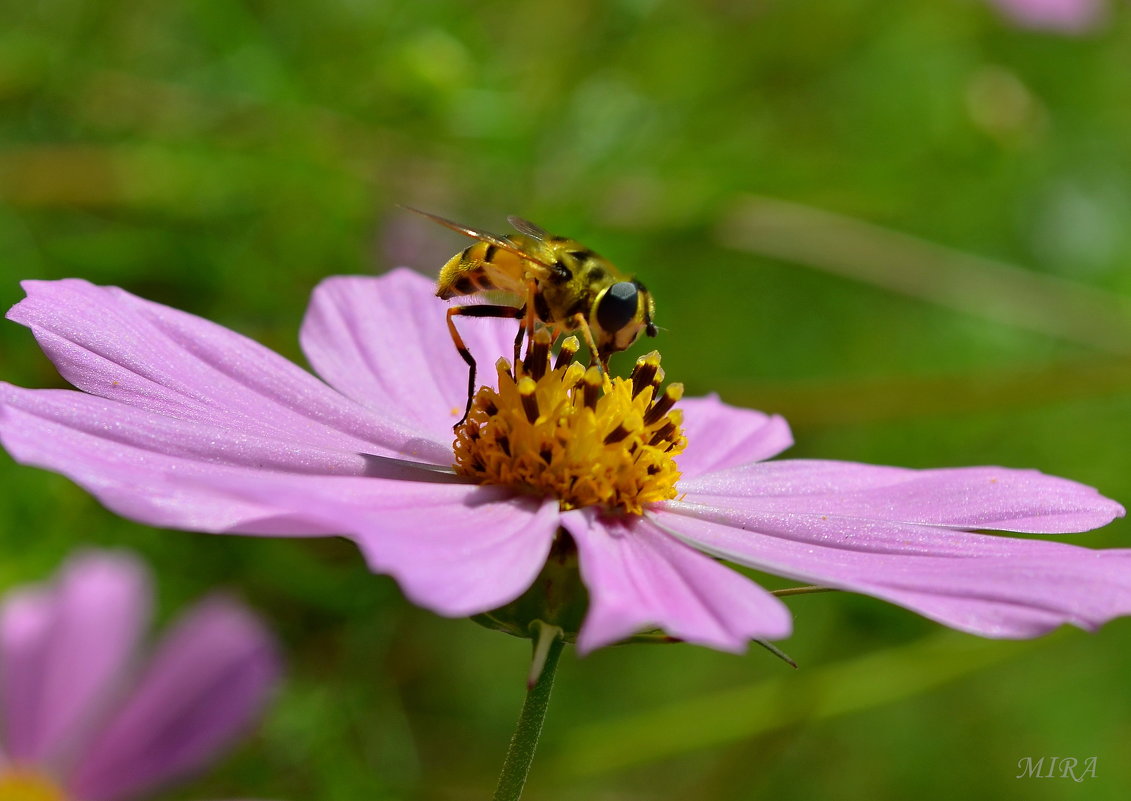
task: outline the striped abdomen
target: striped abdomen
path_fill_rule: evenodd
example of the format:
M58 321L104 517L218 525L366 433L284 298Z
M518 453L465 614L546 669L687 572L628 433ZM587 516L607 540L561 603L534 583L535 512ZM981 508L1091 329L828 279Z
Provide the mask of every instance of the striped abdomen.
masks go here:
M441 270L438 280L436 295L443 299L486 292L499 291L511 293L521 296L525 293L525 275L527 262L514 254L488 243L477 242L450 259Z

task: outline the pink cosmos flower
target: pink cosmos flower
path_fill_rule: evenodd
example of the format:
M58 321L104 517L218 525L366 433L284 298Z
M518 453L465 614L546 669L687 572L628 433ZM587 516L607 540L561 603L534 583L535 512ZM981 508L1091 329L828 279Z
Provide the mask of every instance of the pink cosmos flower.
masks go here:
M1053 535L1092 529L1124 514L1123 507L1081 484L1032 471L993 467L923 470L815 460L769 461L792 443L782 418L726 405L715 396L681 400L684 447L677 466L648 468L679 477L669 500L644 500L637 514L530 488L537 471L508 484L485 485L453 472L452 427L465 406L466 368L453 348L429 280L403 269L378 278L338 276L317 287L301 330L302 349L326 384L271 351L223 327L127 293L77 280L24 282L28 295L7 316L29 327L64 377L80 390L30 390L0 383L0 439L16 460L64 473L122 516L152 525L224 533L296 536L344 535L356 541L373 571L393 575L411 601L446 616L469 616L498 608L521 596L541 572L555 543L572 540L590 599L576 643L583 653L655 626L680 639L737 652L751 639L778 639L790 634L790 614L780 599L720 562L720 558L801 581L874 595L957 629L990 637L1031 638L1067 622L1088 629L1131 611L1131 550L1088 550L1057 542L971 532L977 528ZM604 491L595 475L622 430L661 439L647 411L629 413L590 450L582 433L559 435L552 448L581 450L595 476L573 475L564 485ZM474 319L463 326L464 338L482 365L511 352L515 324ZM515 401L548 404L548 389L519 381L493 400L477 400L477 409L521 416ZM496 433L491 468L506 471L516 443ZM551 478L560 457L547 449L545 475ZM535 407L529 418L542 426L546 416Z
M1103 0L991 0L1001 13L1018 25L1022 27L1068 33L1081 33L1094 29L1105 20L1107 9Z
M151 609L149 575L140 562L122 552L87 552L71 557L52 584L14 590L0 604L0 797L71 801L114 801L136 797L198 768L219 755L260 711L280 669L271 637L242 605L218 597L205 600L184 614L148 659L141 659L141 640Z

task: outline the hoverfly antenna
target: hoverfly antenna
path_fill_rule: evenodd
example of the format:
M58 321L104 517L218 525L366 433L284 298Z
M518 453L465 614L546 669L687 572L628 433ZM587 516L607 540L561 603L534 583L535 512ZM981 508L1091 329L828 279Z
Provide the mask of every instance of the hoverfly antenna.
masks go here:
M634 278L632 282L638 291L638 292L645 296L645 301L643 305L643 320L645 324L645 334L649 337L657 337L658 330L652 318L653 302L649 293L644 284Z

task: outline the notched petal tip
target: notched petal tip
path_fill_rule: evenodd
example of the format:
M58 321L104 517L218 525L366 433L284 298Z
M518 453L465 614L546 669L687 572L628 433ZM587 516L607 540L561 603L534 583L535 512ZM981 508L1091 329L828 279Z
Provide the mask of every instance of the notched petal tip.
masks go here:
M563 514L563 525L577 541L582 575L590 595L590 608L577 642L580 654L630 637L644 628L658 627L677 639L733 653L743 653L753 639L776 640L789 636L793 624L787 607L781 601L745 577L675 539L648 518L638 518L629 525L600 519L588 509Z
M7 319L33 329L38 325L56 316L94 303L107 302L111 296L118 294L128 294L118 287L97 285L80 278L65 278L52 280L38 279L24 279L19 282L26 296L11 306L4 315Z
M1123 507L1089 486L1032 470L991 466L919 470L858 463L800 459L745 464L714 471L683 483L686 501L725 512L761 512L853 521L861 531L872 525L893 523L970 530L996 530L1043 534L1070 533L1095 529L1124 514Z
M1058 542L974 533L952 528L814 514L781 514L742 509L672 506L656 516L682 540L706 552L746 566L798 580L879 597L956 629L993 638L1026 638L1040 635L1066 623L1090 629L1112 618L1131 614L1131 550L1094 550Z

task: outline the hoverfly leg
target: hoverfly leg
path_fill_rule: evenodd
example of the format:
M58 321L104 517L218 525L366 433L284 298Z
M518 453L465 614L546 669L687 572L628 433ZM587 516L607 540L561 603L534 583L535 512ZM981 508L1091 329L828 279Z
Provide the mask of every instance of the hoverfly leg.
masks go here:
M447 310L446 321L454 344L461 357L469 367L468 395L464 413L452 428L458 428L467 418L471 409L476 389L476 362L455 326L454 317L461 316L517 319L522 317L524 311L511 306L499 305L467 305L451 307Z
M450 334L458 352L469 368L468 392L466 406L462 416L452 428L456 428L465 421L470 411L475 390L477 368L475 359L467 348L454 323L454 316L462 313L463 307L452 307L447 310L446 319Z
M590 365L599 364L604 385L607 392L611 387L611 381L608 368L608 355L600 352L592 335L592 331L584 314L578 313L572 319L575 327L581 330L583 338L590 353Z
M514 349L512 367L512 372L517 370L517 365L520 360L521 348L524 336L526 333L526 328L524 325L520 325L514 342ZM515 377L517 381L517 373L515 372ZM524 312L521 308L519 311Z
M574 327L581 330L583 339L590 353L590 365L600 363L603 372L608 373L607 358L601 355L596 344L587 320L584 314L578 313L572 319Z
M528 339L528 343L533 343L536 315L536 305L535 300L537 293L537 284L531 280L527 280L527 290L526 301L521 310L523 312L524 322L522 327ZM519 347L517 343L521 340L522 331L516 341L515 359L517 364L519 353Z

